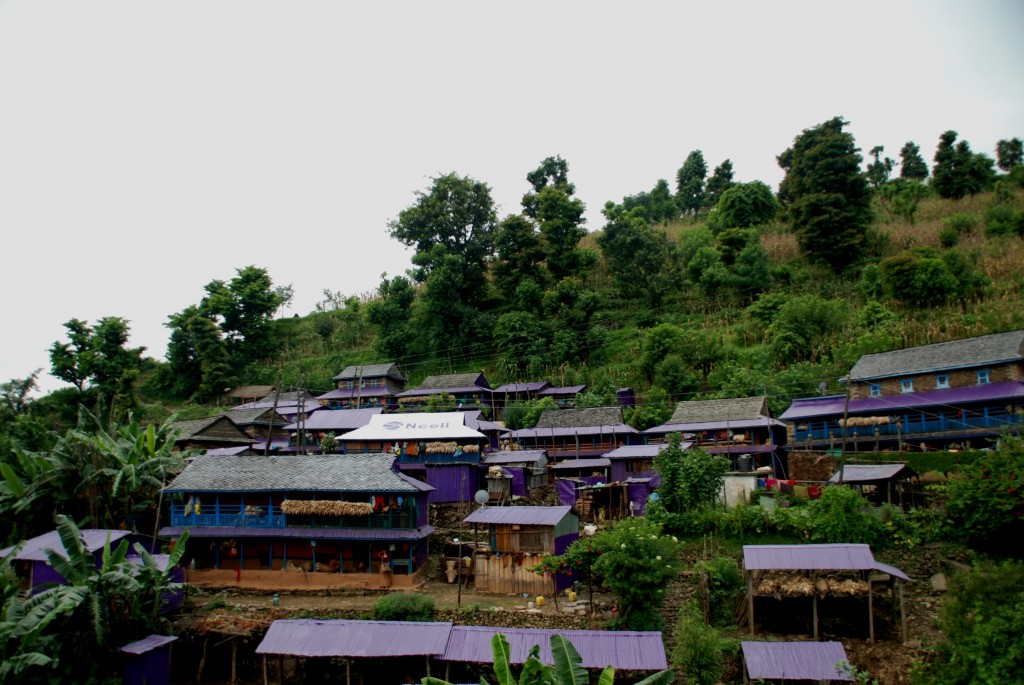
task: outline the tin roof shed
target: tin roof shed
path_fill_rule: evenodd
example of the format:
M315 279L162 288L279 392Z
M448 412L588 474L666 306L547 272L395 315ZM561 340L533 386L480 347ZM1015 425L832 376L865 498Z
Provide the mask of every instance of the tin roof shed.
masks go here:
M854 681L853 673L849 668L837 669L837 664L849 662L841 642L772 642L742 641L741 645L747 676L750 680L821 681Z
M444 653L452 626L449 622L372 621L350 620L284 619L274 621L256 650L256 654L313 657L368 657L439 656Z

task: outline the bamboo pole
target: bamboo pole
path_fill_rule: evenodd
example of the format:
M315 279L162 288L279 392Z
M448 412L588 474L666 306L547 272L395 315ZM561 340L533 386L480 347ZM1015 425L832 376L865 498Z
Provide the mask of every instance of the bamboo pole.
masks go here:
M875 641L875 636L873 616L873 587L870 573L869 572L867 581L868 587L868 595L869 641L872 645Z
M906 616L904 609L904 602L903 583L900 581L893 581L898 583L899 604L900 610L901 624L902 640L904 644L906 643L908 638Z
M267 663L267 659L265 653L262 658L263 683L265 685L269 685L268 676Z
M753 578L752 571L746 571L747 579L748 610L749 616L750 632L751 636L755 634L754 594L753 593Z
M813 621L813 636L814 640L819 640L819 628L818 605L818 599L817 592L812 593ZM813 583L814 576L812 576L812 581Z
M231 677L230 681L231 685L237 685L237 640L231 640L231 647L232 654L231 661Z

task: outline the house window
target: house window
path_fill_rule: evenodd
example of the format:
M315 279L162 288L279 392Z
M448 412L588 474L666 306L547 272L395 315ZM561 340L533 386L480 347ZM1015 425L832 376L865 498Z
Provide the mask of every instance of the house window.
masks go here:
M869 397L877 397L881 396L881 388L880 384L871 384L869 387Z
M949 379L948 375L942 374L935 377L936 383L936 389L942 389L949 388Z
M991 380L991 370L983 370L977 372L977 381L978 385L990 384Z
M910 393L914 391L913 384L913 380L901 380L900 383L901 393Z

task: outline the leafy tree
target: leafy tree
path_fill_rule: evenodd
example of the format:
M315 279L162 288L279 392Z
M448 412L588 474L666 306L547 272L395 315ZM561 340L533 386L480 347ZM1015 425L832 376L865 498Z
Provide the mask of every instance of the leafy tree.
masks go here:
M680 211L684 215L694 215L705 207L705 181L707 174L707 165L700 150L694 150L687 157L683 165L677 172L676 201Z
M876 146L869 152L874 160L867 165L867 177L872 187L876 190L880 189L889 181L892 171L896 164L895 160L888 157L882 158L881 156L884 151L884 146Z
M538 283L545 283L547 276L544 264L545 256L540 234L534 224L524 215L510 215L498 224L496 234L496 247L497 257L493 267L494 284L501 294L509 293L503 299L510 300L518 285L526 278Z
M731 160L727 159L714 169L710 178L708 178L705 188L705 207L716 207L722 194L734 185L733 178L734 174Z
M671 656L673 666L685 676L686 682L695 685L713 685L719 682L724 672L724 654L727 643L721 639L717 630L711 626L705 624L699 605L694 599L682 606L676 632L677 637L676 644Z
M537 219L545 250L548 270L556 280L578 275L580 271L589 265L586 255L579 247L579 243L587 231L583 228L585 207L582 201L572 196L560 187L547 186L537 194Z
M626 297L643 298L651 308L657 309L665 298L679 283L676 253L673 245L664 231L653 227L649 224L642 210L636 209L627 212L623 206L608 202L605 207L606 225L597 240L617 287Z
M0 385L0 416L5 424L18 416L26 413L32 401L30 393L38 388L37 379L42 369L37 369L24 379L12 379Z
M776 217L780 209L778 200L767 185L759 181L749 183L735 184L723 192L716 208L713 223L722 228L747 228L767 223Z
M544 322L535 313L524 311L514 311L502 315L498 318L494 332L494 340L500 356L500 362L503 372L510 378L524 378L530 376L532 372L540 370L548 360L548 353Z
M827 300L814 295L806 295L791 298L782 304L774 320L767 330L773 354L780 363L787 364L798 361L815 361L823 356L831 349L830 338L841 330L849 314L847 302L840 299Z
M865 250L871 217L869 187L864 174L860 171L861 157L852 135L842 130L847 122L837 117L809 129L805 129L777 159L786 174L779 189L779 198L787 208L801 250L810 259L827 263L835 271L841 271L860 258Z
M119 317L103 317L94 328L84 321L72 319L64 324L68 333L69 343L54 342L50 349L51 373L56 377L75 386L80 392L84 392L86 384L111 400L121 389L121 382L127 376L131 377L139 370L143 348L126 348L130 329L127 321Z
M927 187L922 183L904 178L899 178L886 183L882 186L878 195L882 205L890 215L898 217L910 223L914 223L917 209L921 200L928 195Z
M659 179L655 186L648 195L648 217L652 223L667 223L675 220L678 216L678 210L673 196L667 181L664 179Z
M924 181L928 176L928 168L926 163L920 152L920 147L912 141L908 141L901 149L900 153L901 159L901 178L913 181Z
M881 280L886 293L893 298L920 307L933 307L957 299L965 303L982 292L989 282L984 275L977 272L971 260L957 250L947 250L941 257L928 248L920 248L884 259L880 264Z
M670 514L683 513L706 507L713 507L718 500L724 484L724 475L730 469L728 460L700 449L681 450L681 437L677 434L670 434L668 447L660 451L654 460L655 468L661 476L661 484L658 489L660 507Z
M957 132L950 130L942 134L936 150L932 172L932 186L941 197L949 199L957 199L983 191L991 187L995 179L995 173L992 160L985 155L973 153L966 141L957 142Z
M655 384L662 389L671 397L681 397L688 393L697 389L700 385L701 378L692 371L679 354L669 354L658 364L655 374Z
M588 363L599 358L604 344L600 329L592 324L592 319L601 302L600 295L587 287L577 278L567 278L557 283L554 289L544 292L542 309L553 332L551 350L551 361L555 364L570 363Z
M1024 164L1024 142L1019 138L1014 138L1007 140L999 140L996 147L997 163L998 168L1004 172L1009 172L1013 167Z
M525 215L533 219L538 219L539 205L538 194L546 188L550 187L560 189L568 196L574 196L576 187L568 180L568 162L559 156L545 158L537 168L527 174L527 180L532 187L532 192L525 194L522 200Z
M229 281L215 280L204 286L207 294L200 304L199 309L204 316L217 319L227 347L228 354L235 369L240 370L246 363L267 358L274 350L274 342L272 323L274 314L282 303L281 295L276 291L266 269L250 265L236 270L236 276Z
M416 294L409 280L401 275L389 280L386 274L382 274L382 281L377 290L378 297L367 305L367 320L377 328L377 336L374 342L375 350L384 357L401 362L407 357L413 339L412 308Z

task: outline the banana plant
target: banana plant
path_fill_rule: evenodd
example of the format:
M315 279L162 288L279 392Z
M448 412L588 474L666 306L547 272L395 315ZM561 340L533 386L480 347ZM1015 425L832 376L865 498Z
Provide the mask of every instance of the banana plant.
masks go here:
M511 667L511 651L506 637L499 632L492 637L492 647L495 677L500 685L590 685L590 675L582 665L582 658L568 639L560 634L553 635L550 642L553 666L545 664L540 660L540 648L536 644L530 651L517 679ZM674 671L663 670L640 681L635 685L670 685L674 679ZM598 685L614 685L615 668L610 665L603 669L598 679ZM453 685L445 680L427 676L421 680L422 685ZM489 685L485 678L481 678L480 685Z

